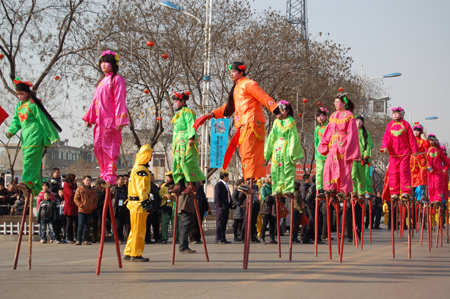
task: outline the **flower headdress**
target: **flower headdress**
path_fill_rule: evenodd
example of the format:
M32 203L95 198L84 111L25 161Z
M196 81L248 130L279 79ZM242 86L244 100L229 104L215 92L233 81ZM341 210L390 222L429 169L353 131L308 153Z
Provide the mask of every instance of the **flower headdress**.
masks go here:
M29 87L27 88L32 88L33 86L33 84L31 82L27 81L23 81L18 77L16 77L13 81L14 86L17 90L17 87L19 84L23 84L27 86Z
M244 72L246 71L246 67L243 63L239 62L234 62L228 66L228 68L230 71L233 70L244 71Z
M118 65L119 67L119 55L116 53L109 50L105 51L103 51L100 58L106 55L113 55L115 59L117 67Z
M279 109L286 110L287 108L290 104L289 102L282 100L278 102L278 106L281 108Z
M182 93L179 93L175 91L174 93L173 100L183 100L183 98L186 102L188 100L190 95L191 95L190 91L186 91Z
M395 107L391 109L392 113L397 112L401 114L401 115L405 115L405 112L403 108L399 106L400 107Z
M434 134L429 134L428 137L428 139L433 140L437 140L436 135Z
M347 93L343 93L344 89L341 87L339 88L339 92L336 96L336 98L342 99L343 100L345 104L345 108L348 109L349 109L347 95L349 94Z
M441 146L441 148L446 154L447 150L446 146Z
M418 122L415 122L413 128L413 130L423 131L424 129L422 125Z
M319 110L326 113L327 115L329 113L327 109L324 107L320 107Z

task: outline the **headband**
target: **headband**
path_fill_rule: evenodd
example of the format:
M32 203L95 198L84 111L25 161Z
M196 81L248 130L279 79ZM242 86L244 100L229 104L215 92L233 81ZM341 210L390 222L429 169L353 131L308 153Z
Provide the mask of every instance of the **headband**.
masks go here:
M403 108L399 106L400 107L395 107L391 109L392 113L397 112L401 114L401 115L405 115L405 112Z
M119 67L119 55L116 53L109 50L105 51L103 51L100 58L106 55L113 55L115 59L117 67L118 65Z

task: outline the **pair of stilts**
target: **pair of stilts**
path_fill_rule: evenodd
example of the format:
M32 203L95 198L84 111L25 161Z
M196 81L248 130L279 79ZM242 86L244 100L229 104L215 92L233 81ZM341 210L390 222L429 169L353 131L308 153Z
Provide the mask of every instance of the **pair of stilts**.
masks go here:
M438 223L436 223L437 230L435 246L437 248L439 244L439 236L440 238L440 243L443 247L443 218L446 218L447 234L447 243L449 243L449 237L448 220L449 214L447 209L446 216L447 217L443 217L442 212L443 207L441 202L434 202L430 203L426 200L423 204L422 221L422 226L420 242L421 246L423 243L423 236L425 228L425 222L426 224L427 233L428 241L428 245L429 251L431 251L432 245L433 222L432 217L438 212Z
M400 225L401 229L401 237L403 237L403 232L406 216L407 211L407 217L409 222L408 229L408 259L411 259L411 253L412 233L411 208L411 203L414 207L415 201L411 199L408 194L403 194L400 199L397 194L391 197L391 237L393 258L395 258L395 226L398 232L398 225L395 221L395 214L397 214L397 220L399 216L402 220Z

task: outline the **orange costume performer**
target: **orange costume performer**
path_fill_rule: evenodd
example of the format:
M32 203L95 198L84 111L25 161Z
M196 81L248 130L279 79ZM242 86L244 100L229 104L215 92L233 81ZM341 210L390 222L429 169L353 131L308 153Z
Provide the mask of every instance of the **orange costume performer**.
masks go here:
M237 131L231 142L226 154L223 168L226 169L230 158L238 143L241 159L244 179L266 177L264 154L264 147L266 131L265 128L265 118L263 110L263 104L268 109L275 114L279 114L279 108L275 101L254 81L245 77L245 64L234 62L228 69L236 69L244 72L244 75L236 81L226 104L213 111L214 118L221 118L230 116L235 112L235 127Z
M419 136L415 136L416 141L419 148L419 154L415 156L413 154L410 159L411 175L411 185L414 189L419 186L427 186L427 161L425 153L430 146L430 142L426 139L422 139L419 134ZM420 134L423 133L423 127L419 123L415 123L413 130L419 132Z

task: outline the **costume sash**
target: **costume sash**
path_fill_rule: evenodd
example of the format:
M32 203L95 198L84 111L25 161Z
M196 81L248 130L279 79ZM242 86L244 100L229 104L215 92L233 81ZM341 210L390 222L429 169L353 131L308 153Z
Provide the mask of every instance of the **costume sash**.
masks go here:
M226 151L224 160L222 168L225 169L227 168L234 153L239 143L240 135L240 129L238 129L235 134L230 143Z
M5 119L9 116L7 112L0 106L0 124L2 124Z

